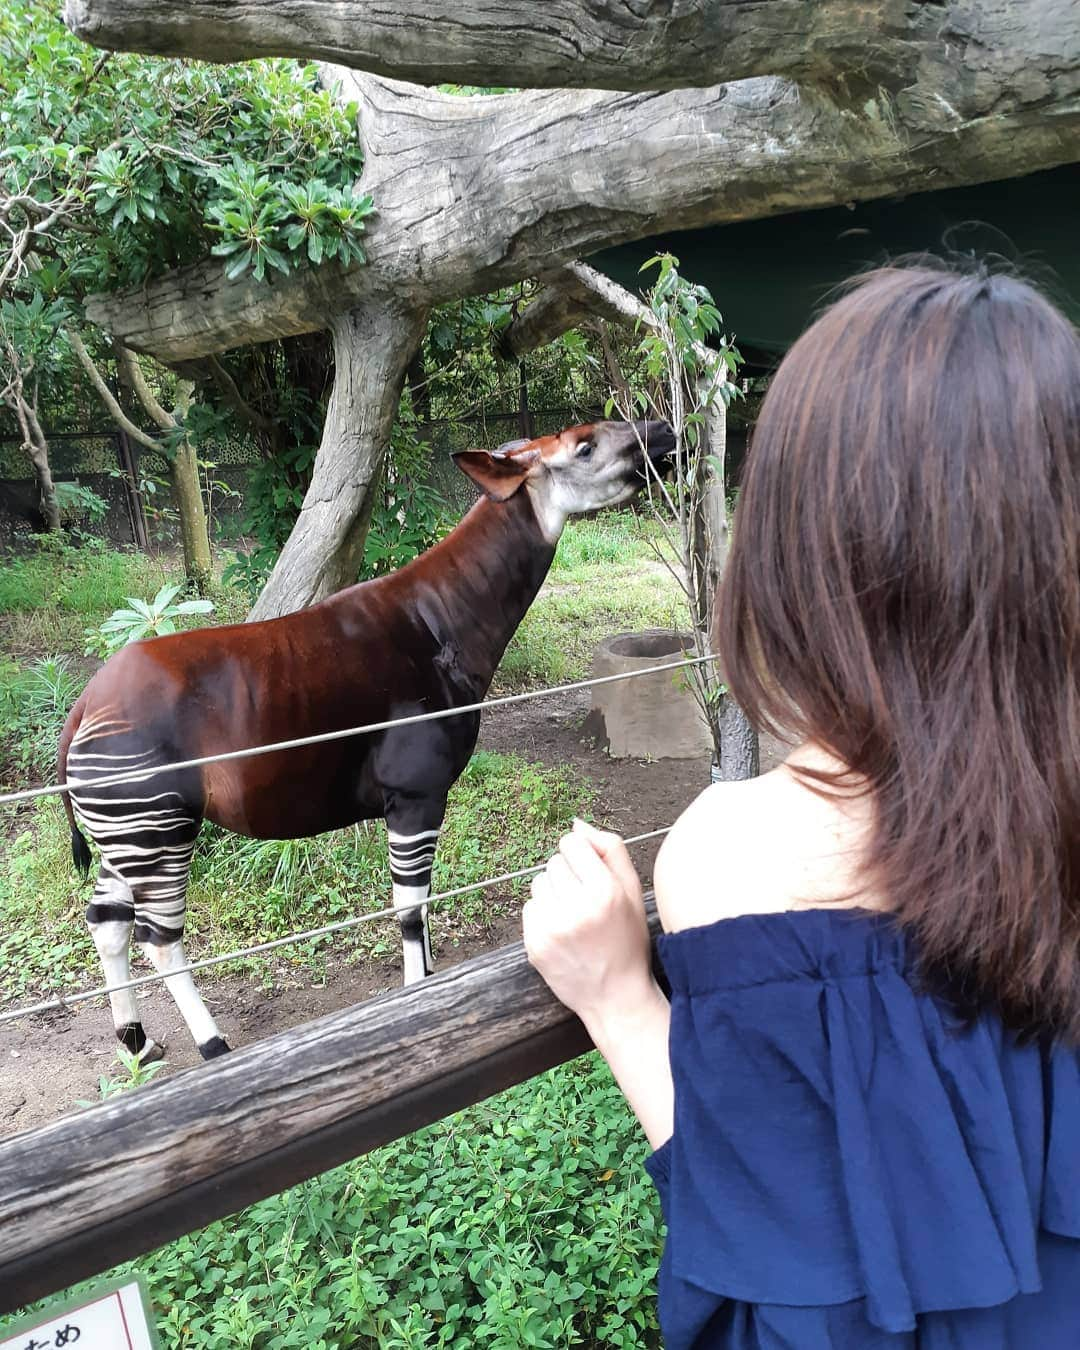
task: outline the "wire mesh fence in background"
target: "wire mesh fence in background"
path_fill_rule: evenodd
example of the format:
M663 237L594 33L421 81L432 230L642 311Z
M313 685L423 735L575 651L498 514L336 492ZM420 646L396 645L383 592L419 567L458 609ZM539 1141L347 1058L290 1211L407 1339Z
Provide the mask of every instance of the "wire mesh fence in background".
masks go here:
M124 457L117 430L102 428L49 434L51 465L55 481L87 487L107 504L101 520L81 522L88 532L119 546L136 543L123 469ZM471 448L492 448L523 433L519 413L512 412L481 413L466 420L435 420L417 425L416 437L432 447L428 481L447 501L456 515L469 508L477 493L471 482L453 466L452 453ZM234 539L240 534L249 475L262 459L258 445L250 438L234 437L200 448L200 456L213 467L209 475L228 490L215 493L214 514L224 540ZM11 546L40 528L38 490L19 436L0 436L0 547ZM553 433L576 421L601 416L600 411L563 406L530 411L528 427L536 436ZM128 442L140 478L164 479L169 471L165 458ZM165 519L155 531L155 543L175 542L176 522Z

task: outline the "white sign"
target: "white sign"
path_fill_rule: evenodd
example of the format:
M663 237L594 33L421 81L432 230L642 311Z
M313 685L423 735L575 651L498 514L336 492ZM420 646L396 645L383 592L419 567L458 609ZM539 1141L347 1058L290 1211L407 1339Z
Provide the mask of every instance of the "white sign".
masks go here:
M142 1284L137 1276L91 1291L80 1300L68 1301L58 1313L55 1308L44 1311L45 1321L40 1313L24 1321L19 1332L0 1341L0 1350L157 1350L158 1344L147 1310Z

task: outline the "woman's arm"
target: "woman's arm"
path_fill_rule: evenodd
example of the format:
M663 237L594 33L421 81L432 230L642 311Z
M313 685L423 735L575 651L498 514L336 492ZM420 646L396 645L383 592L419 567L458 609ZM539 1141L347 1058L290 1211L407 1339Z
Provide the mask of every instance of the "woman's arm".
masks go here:
M523 911L523 934L528 957L559 999L580 1017L609 1066L654 1148L666 1141L673 1131L674 1093L668 1050L670 1008L651 973L650 946L640 883L621 838L577 821L544 871L532 882L532 897Z

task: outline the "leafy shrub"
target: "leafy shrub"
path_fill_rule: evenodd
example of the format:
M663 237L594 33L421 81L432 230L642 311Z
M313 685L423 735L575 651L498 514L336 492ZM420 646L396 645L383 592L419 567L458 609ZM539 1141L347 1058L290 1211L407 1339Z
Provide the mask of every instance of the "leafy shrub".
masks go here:
M302 184L281 182L279 177L260 173L253 164L235 157L232 167L212 170L210 175L223 195L209 206L211 228L219 232L223 239L210 252L228 259L225 276L232 279L250 267L258 281L263 279L268 266L286 274L298 262L288 256L294 253L316 265L327 259L337 259L345 265L366 260L359 241L364 219L373 212L372 196L359 194L351 184L332 186L317 178ZM108 150L98 155L99 172Z
M367 576L383 575L398 569L432 546L443 533L447 514L447 500L435 487L421 483L400 482L389 485L378 495L365 541L364 572Z
M356 109L338 102L320 82L315 65L288 61L258 61L225 66L123 54L112 55L105 70L95 69L96 52L65 29L58 12L28 0L11 0L0 8L0 102L4 107L6 153L0 168L0 184L8 197L30 192L42 202L66 196L87 207L60 220L50 237L64 250L57 261L66 283L99 290L135 283L212 251L225 259L230 277L250 268L261 278L269 266L283 272L318 264L321 260L364 261L358 242L373 203L353 190L364 159L355 132Z
M176 597L183 588L179 585L165 585L150 602L127 596L129 608L117 609L97 627L86 630L86 654L106 657L126 645L147 638L176 633L176 619L198 614L207 614L213 610L213 603L206 599L194 599L175 603Z
M92 524L98 524L108 512L108 503L92 489L73 481L60 481L55 483L55 494L62 524L77 527L87 520Z
M67 657L58 656L36 660L29 667L21 668L13 663L0 664L0 760L3 764L2 779L23 785L31 781L52 780L55 774L58 740L68 711L81 691L83 683L71 669Z
M295 524L311 477L318 446L309 443L290 445L272 458L261 461L248 476L244 496L245 512L242 527L244 533L255 537L255 547L246 553L237 553L234 559L223 571L223 581L239 588L252 603L265 585L279 553Z

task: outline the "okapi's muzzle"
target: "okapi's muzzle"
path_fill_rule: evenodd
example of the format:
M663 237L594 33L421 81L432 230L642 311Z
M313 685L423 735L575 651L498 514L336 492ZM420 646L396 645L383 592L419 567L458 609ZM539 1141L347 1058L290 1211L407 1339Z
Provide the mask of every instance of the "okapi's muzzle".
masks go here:
M626 424L628 432L633 435L643 452L643 459L639 471L640 477L646 481L650 475L644 460L647 459L650 465L662 475L669 466L671 456L676 450L677 442L674 430L666 420L640 421Z

